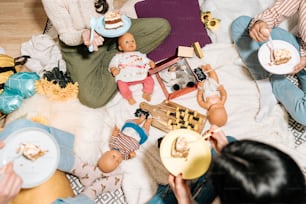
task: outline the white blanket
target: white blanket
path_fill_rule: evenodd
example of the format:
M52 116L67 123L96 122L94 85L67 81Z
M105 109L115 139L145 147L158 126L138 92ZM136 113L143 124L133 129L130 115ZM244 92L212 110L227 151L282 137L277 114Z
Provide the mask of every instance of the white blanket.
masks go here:
M212 44L204 47L204 58L200 60L196 57L188 59L192 68L209 63L213 67L220 67L217 71L221 82L225 87L228 93L228 98L226 103L226 107L229 116L227 124L223 128L227 135L231 135L239 139L247 138L262 141L276 146L287 152L297 160L300 165L306 164L306 157L293 147L294 138L287 129L288 119L287 112L283 110L280 105L275 106L273 113L261 123L257 123L254 118L258 110L258 93L255 83L251 79L246 69L241 66L234 64L237 54L232 44ZM137 85L133 87L135 98L138 103L132 106L128 104L126 100L122 100L121 94L117 94L113 100L106 106L98 109L93 109L83 106L77 99L64 102L55 102L37 94L30 98L26 99L20 108L8 116L7 123L19 117L25 117L29 118L39 115L46 117L52 126L71 132L76 135L75 150L76 154L81 158L94 164L102 152L108 149L108 140L111 134L112 127L116 124L120 127L126 119L133 118L135 110L139 107L139 103L143 100L141 96L141 86ZM158 183L166 183L168 173L163 166L160 161L157 145L157 139L165 135L165 133L153 127L151 127L148 141L137 151L137 157L129 161L125 161L121 164L121 168L124 173L123 190L128 203L145 203L154 193ZM175 102L205 114L205 111L199 107L196 101L196 91L195 91L172 100ZM160 104L165 98L157 81L155 80L155 89L150 104ZM207 122L205 130L210 125Z

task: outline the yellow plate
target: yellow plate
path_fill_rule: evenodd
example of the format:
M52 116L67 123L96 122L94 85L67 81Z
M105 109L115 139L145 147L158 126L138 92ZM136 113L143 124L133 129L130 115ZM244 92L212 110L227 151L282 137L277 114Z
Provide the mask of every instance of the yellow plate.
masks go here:
M194 131L186 129L178 129L170 132L164 137L161 143L160 148L160 155L162 163L171 174L176 175L182 173L184 179L192 179L197 178L204 174L208 169L210 165L211 161L211 153L209 144L205 140L201 138L200 134ZM171 150L172 146L178 136L186 136L186 139L190 148L188 156L184 158L171 157Z

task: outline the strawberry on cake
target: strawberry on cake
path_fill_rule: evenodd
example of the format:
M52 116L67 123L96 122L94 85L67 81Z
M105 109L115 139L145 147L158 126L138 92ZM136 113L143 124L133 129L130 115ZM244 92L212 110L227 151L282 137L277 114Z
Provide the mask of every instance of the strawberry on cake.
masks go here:
M121 14L120 14L116 12L109 12L104 15L104 25L105 29L109 30L112 29L116 29L123 26L123 23Z

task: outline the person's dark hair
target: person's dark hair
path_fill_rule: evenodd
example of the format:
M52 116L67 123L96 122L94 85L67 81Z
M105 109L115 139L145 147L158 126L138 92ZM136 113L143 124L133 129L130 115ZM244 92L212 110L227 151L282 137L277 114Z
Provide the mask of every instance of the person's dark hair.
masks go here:
M106 0L96 0L95 3L96 12L102 14L104 14L108 11L109 7L109 6Z
M292 203L297 204L301 204L306 202L305 195L305 178L301 170L294 160L287 154L269 145L263 143L250 140L241 140L230 143L222 149L221 153L213 161L209 172L209 176L216 192L219 196L222 204L240 204L238 203L265 204L277 203L286 204Z

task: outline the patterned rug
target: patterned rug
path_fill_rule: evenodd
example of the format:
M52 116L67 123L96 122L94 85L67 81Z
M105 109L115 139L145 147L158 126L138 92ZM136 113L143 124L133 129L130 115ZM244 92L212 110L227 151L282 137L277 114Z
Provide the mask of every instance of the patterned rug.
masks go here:
M123 191L121 190L117 190L113 192L110 192L99 195L95 201L98 204L124 204L126 203ZM66 174L66 175L70 182L74 193L76 195L80 194L83 190L84 187L83 186L80 182L78 178L72 175L68 174Z

